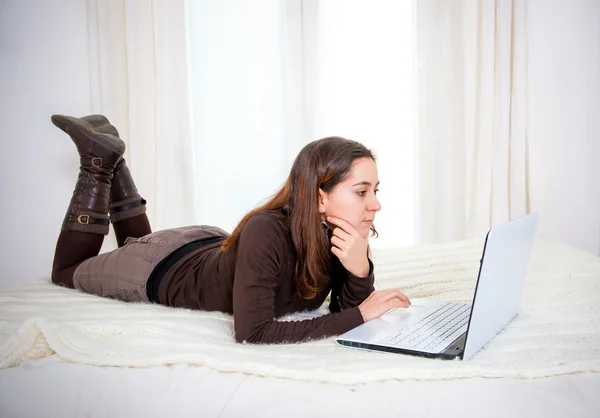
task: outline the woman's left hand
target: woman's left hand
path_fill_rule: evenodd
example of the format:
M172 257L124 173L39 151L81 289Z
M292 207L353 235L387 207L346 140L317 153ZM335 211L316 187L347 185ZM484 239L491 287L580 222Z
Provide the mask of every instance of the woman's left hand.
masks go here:
M334 255L338 257L340 261L346 270L355 276L360 277L366 277L369 273L369 264L367 256L368 238L363 238L357 230L348 222L339 218L333 217L327 217L327 221L337 226L333 231L331 242L332 245L331 250Z

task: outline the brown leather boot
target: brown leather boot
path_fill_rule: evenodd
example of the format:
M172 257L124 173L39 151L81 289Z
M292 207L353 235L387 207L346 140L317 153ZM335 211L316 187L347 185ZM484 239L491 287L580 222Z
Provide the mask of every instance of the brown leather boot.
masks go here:
M125 159L121 158L115 169L110 192L110 206L109 204L110 219L113 224L142 214L146 213L146 200L141 197L136 186L129 169L126 164Z
M106 235L109 229L108 213L111 184L113 173L125 150L125 143L110 130L103 129L103 132L87 120L61 115L53 115L51 119L53 124L68 134L75 144L80 155L80 172L67 213L64 219L61 230L66 232L71 230ZM94 125L98 125L98 118Z
M146 213L146 202L139 193L134 182L129 169L124 158L121 158L114 169L111 185L110 200L109 209L111 222L114 223ZM104 115L91 115L80 118L93 125L98 131L111 134L119 137L118 131L108 120Z

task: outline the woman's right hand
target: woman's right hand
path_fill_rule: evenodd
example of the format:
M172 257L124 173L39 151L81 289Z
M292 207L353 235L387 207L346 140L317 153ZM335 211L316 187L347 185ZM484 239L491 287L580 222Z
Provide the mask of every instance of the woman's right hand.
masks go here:
M358 307L365 323L366 322L381 316L391 309L396 308L405 308L409 307L411 303L407 296L398 289L387 289L385 290L373 291Z

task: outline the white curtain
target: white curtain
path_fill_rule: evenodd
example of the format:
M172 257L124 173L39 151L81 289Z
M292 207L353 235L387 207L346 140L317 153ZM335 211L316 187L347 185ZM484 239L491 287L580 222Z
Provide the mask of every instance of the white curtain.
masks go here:
M441 242L481 236L493 225L524 215L528 212L528 154L527 101L527 54L526 0L465 0L449 2L444 0L421 0L416 3L418 86L418 220L418 242Z
M128 143L128 159L141 192L149 199L149 214L155 228L198 222L215 224L230 230L242 215L283 183L295 155L306 142L327 135L345 135L362 141L378 153L383 209L376 222L382 237L371 244L383 246L454 240L483 235L490 226L536 210L546 209L548 226L560 222L567 236L576 233L563 218L571 209L556 194L574 190L569 180L557 175L562 190L546 176L562 158L556 150L565 136L577 141L579 147L567 147L579 184L587 183L593 162L574 152L594 144L589 111L558 97L563 90L572 95L593 91L595 15L591 2L561 4L521 0L380 0L368 2L353 0L262 0L258 2L205 0L88 0L89 12L93 109L106 114L117 126ZM587 226L592 215L580 219L579 234L598 244L594 229ZM551 32L557 21L583 26L571 32ZM581 190L582 205L591 215L596 202ZM418 55L412 72L412 54ZM188 76L188 55L193 77ZM189 28L189 45L184 35Z
M285 180L295 156L305 142L303 130L303 79L301 3L270 0L251 2L246 0L210 1L190 1L188 14L192 79L193 127L195 147L196 177L198 218L200 223L216 225L230 232L245 214L278 189Z
M394 247L412 245L415 241L415 180L414 45L413 2L409 0L375 0L367 2L360 0L326 0L319 2L316 20L318 24L316 72L316 91L312 114L314 119L313 138L337 135L356 140L373 150L377 158L380 187L379 199L383 209L377 214L375 223L380 237L370 240L371 247Z
M226 2L189 0L189 20L192 69L193 114L196 155L198 208L200 223L213 223L230 231L243 215L276 190L283 183L300 148L311 140L333 135L345 136L362 142L377 153L381 182L381 201L384 208L376 220L381 237L371 242L372 246L394 246L414 244L414 216L413 47L412 0L378 0L367 3L359 0L336 0L262 1L230 0Z
M193 147L191 132L190 97L186 11L187 3L183 0L88 0L88 11L90 58L93 112L105 114L118 129L128 148L125 156L140 193L148 200L147 213L154 230L196 223Z

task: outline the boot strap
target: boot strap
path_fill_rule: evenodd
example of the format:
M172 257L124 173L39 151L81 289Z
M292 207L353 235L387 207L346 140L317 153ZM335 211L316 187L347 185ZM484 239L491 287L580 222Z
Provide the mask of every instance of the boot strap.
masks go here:
M75 221L80 224L83 225L93 224L104 225L109 225L109 220L107 219L100 219L92 217L88 215L82 215L84 214L77 216L74 220L74 215L69 215L69 221Z
M142 200L137 201L117 207L110 208L110 212L111 214L135 208L139 206L147 204L145 199L140 199Z
M104 164L103 163L103 158L99 157L93 157L85 156L80 158L80 163L82 167L93 168L103 168Z

